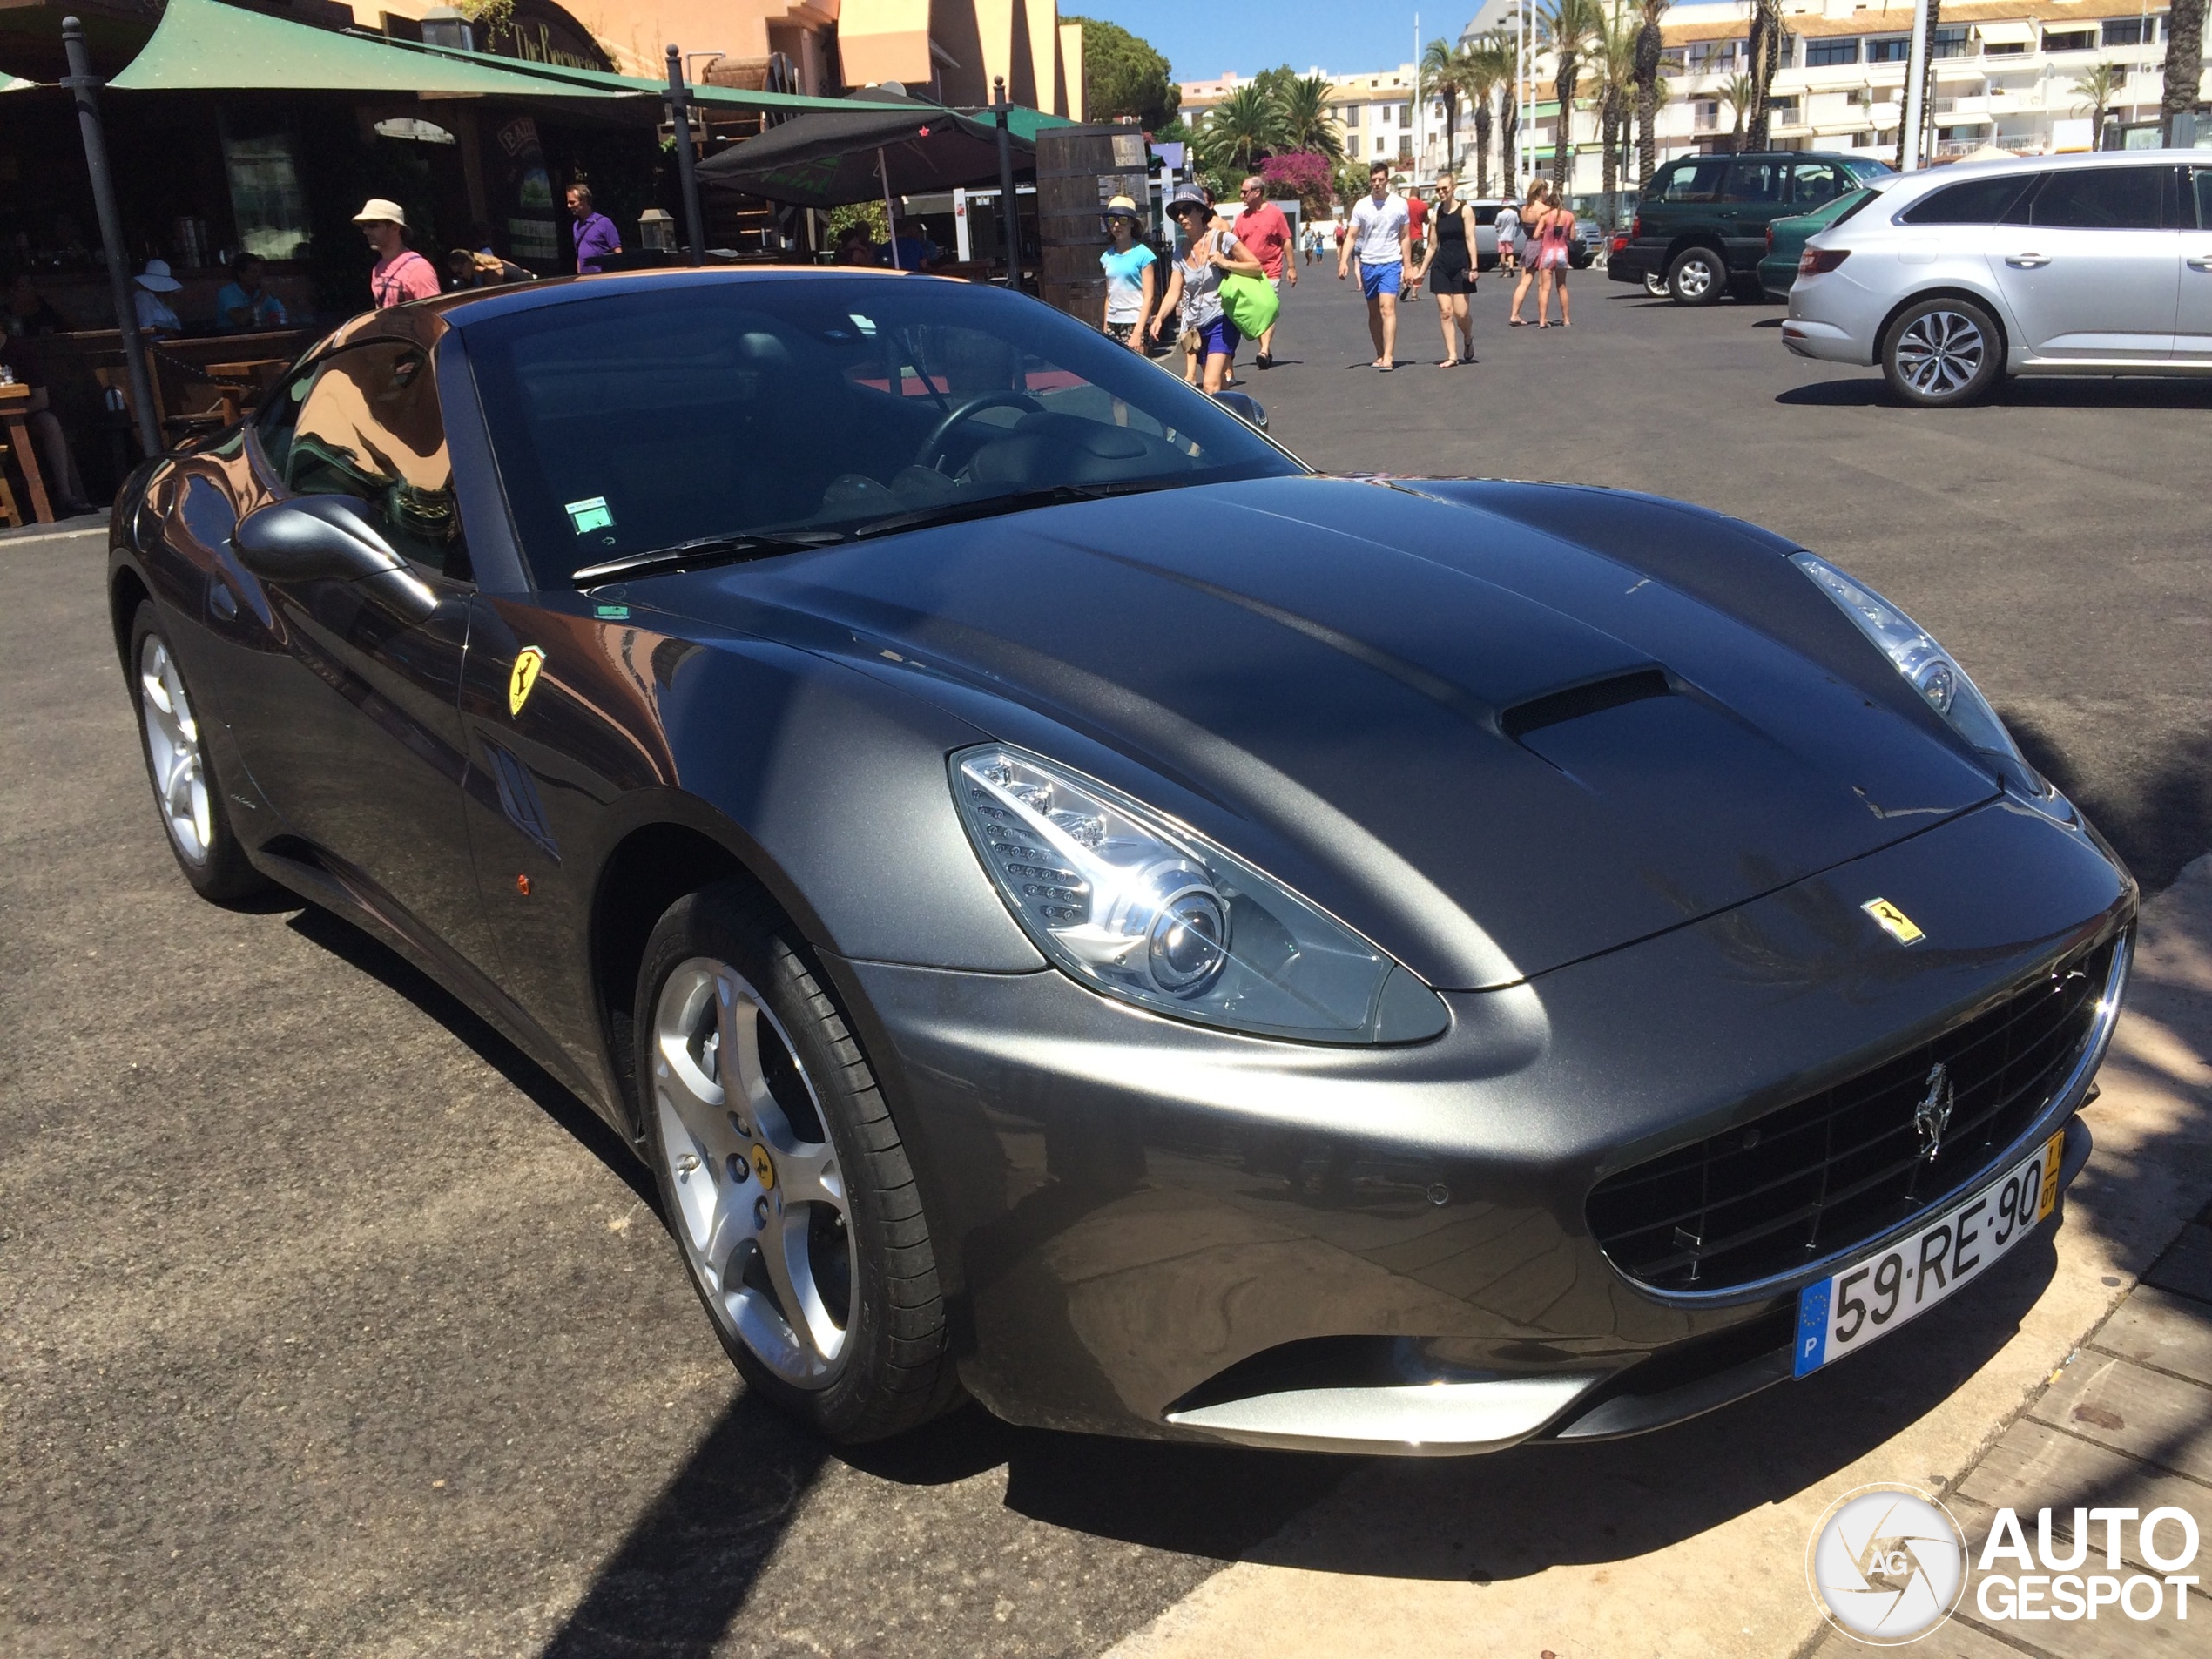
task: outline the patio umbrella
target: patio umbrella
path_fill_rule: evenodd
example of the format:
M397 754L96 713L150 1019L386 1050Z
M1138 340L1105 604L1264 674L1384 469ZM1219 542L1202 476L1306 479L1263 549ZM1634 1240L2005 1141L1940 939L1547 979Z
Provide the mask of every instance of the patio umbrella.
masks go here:
M855 95L871 105L904 104L903 110L862 109L803 113L733 145L698 166L700 181L778 202L819 208L998 181L997 133L992 121L870 87ZM1034 171L1034 144L1008 135L1019 165L1025 173Z

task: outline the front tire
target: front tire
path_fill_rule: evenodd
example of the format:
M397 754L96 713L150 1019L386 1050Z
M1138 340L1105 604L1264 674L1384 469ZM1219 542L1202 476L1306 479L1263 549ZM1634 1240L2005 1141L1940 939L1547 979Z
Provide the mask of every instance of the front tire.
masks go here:
M1662 273L1651 273L1645 276L1642 280L1643 291L1650 297L1656 299L1669 298L1671 292L1669 276Z
M1730 276L1721 255L1703 246L1686 249L1671 262L1668 275L1668 290L1676 303L1689 306L1705 306L1716 303L1729 290Z
M1921 408L1951 408L1977 401L1989 393L2002 374L2002 349L1997 325L1986 311L1971 300L1942 295L1912 305L1898 317L1883 336L1879 361L1891 391L1905 403Z
M201 718L151 600L142 600L134 613L130 637L130 664L142 751L156 805L171 849L186 880L203 899L229 907L257 897L272 886L253 866L230 821L228 805L207 749Z
M958 1396L934 1251L910 1163L865 1055L795 934L763 914L747 891L727 884L679 899L657 925L644 953L637 988L637 1090L650 1157L679 1251L719 1339L748 1384L834 1441L853 1444L894 1436L936 1415Z

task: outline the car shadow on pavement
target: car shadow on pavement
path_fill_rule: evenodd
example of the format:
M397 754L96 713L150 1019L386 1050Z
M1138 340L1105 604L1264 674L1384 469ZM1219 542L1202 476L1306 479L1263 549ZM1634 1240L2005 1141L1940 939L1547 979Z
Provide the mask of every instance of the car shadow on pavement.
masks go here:
M2095 410L2140 408L2212 409L2212 379L2148 376L2077 377L2052 375L2001 380L1987 399L1965 411L1944 410L1924 412L1939 415L1969 412L1975 408L2006 408ZM1891 395L1880 374L1868 371L1851 378L1823 381L1784 389L1775 396L1777 403L1795 407L1838 408L1889 406L1902 410L1906 407Z
M2114 849L2148 894L2171 884L2184 866L2212 846L2212 714L2197 732L2172 743L2171 752L2144 765L2115 773L2114 787L2093 787L2067 756L2067 748L2037 716L2007 704L1999 712L2027 758L2072 801ZM2212 647L2212 618L2207 618L2205 644Z
M314 905L300 908L288 923L293 931L399 994L451 1032L510 1084L624 1181L638 1199L659 1215L659 1197L651 1173L613 1130L570 1090L471 1008L394 950L350 922ZM287 896L270 908L297 907L300 900Z

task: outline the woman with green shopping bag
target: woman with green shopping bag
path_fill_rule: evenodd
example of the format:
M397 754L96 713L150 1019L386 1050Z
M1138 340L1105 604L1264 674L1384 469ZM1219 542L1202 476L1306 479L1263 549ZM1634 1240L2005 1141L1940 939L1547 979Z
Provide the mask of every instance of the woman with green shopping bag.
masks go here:
M1170 310L1177 315L1184 352L1203 363L1201 388L1209 394L1224 389L1229 361L1243 333L1224 308L1224 279L1238 276L1259 278L1262 264L1228 232L1208 229L1213 211L1199 191L1185 185L1167 203L1167 212L1183 231L1188 251L1176 258L1160 311L1153 317L1150 330L1156 338Z

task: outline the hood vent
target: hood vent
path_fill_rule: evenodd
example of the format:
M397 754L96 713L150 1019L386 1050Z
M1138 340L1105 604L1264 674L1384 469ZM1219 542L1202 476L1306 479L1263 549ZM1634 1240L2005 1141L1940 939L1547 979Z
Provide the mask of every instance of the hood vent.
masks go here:
M1666 673L1655 668L1613 676L1537 698L1502 711L1499 724L1505 735L1517 741L1539 730L1635 702L1673 694Z

